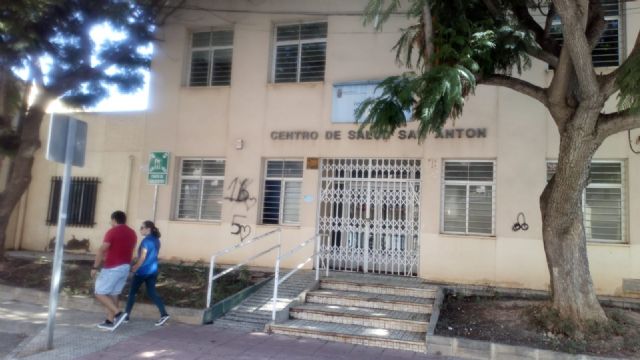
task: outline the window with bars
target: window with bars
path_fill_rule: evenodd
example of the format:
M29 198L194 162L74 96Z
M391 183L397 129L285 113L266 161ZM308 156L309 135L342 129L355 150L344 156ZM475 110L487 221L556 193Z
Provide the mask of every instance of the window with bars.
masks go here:
M81 227L93 227L95 224L95 214L98 185L100 182L98 178L72 177L70 185L69 198L66 223L68 226ZM58 220L62 181L62 177L52 177L51 184L46 225L56 225Z
M317 22L315 23L308 23L276 26L275 33L274 65L273 74L273 78L275 83L324 81L326 50L327 22Z
M189 86L197 87L200 86L221 86L230 84L231 74L233 43L233 31L229 30L223 31L193 32L191 38L190 66L188 80Z
M619 0L600 0L604 14L606 23L605 28L596 46L592 52L592 60L595 67L602 67L619 66L622 56L622 35L623 37L621 18L622 2ZM552 23L551 32L551 36L562 43L563 39L562 28L560 17L556 16Z
M186 158L180 160L178 188L175 214L175 218L179 220L206 221L217 221L221 220L224 185L225 161L220 159L202 159Z
M495 235L495 161L445 161L443 174L442 233L489 235Z
M584 224L587 240L613 242L624 242L625 236L624 231L625 227L624 222L624 167L621 161L592 161L588 182L582 196ZM547 162L547 182L555 173L558 162Z
M263 224L299 224L299 219L301 192L303 169L303 162L300 160L267 160L266 165L261 219Z

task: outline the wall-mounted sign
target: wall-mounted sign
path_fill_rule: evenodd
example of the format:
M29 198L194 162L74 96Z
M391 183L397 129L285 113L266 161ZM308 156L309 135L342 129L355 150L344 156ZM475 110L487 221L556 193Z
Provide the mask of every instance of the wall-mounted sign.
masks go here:
M311 170L317 170L319 167L319 158L315 157L310 157L306 159L306 169Z
M318 131L300 130L292 131L271 131L270 138L275 141L296 140L317 140L322 138L328 140L389 140L391 137L374 136L369 130L351 130L347 131L337 130L328 130L323 133ZM487 138L487 128L455 128L453 129L444 129L433 137L436 139L465 139ZM403 140L417 140L418 134L416 130L399 130L393 135L396 139Z
M168 184L169 157L169 152L151 152L149 157L148 174L148 184L153 185L164 185Z

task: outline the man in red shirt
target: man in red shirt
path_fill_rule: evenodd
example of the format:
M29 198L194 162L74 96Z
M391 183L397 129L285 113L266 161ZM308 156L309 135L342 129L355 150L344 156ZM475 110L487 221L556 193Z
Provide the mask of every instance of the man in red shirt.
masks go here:
M97 278L95 284L95 291L96 299L106 308L107 318L104 322L98 325L99 328L112 331L116 329L126 318L127 314L119 311L118 297L122 291L130 271L130 265L137 238L135 231L126 225L126 214L121 211L114 211L111 216L111 228L105 235L103 243L97 253L91 273L92 278L95 278L98 269L104 259L104 265Z

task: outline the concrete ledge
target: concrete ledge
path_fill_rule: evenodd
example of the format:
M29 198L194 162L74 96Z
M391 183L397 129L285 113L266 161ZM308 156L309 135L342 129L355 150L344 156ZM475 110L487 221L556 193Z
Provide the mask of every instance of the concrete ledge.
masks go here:
M0 285L0 300L4 300L17 301L47 306L49 299L49 293L43 291L32 289ZM64 294L60 294L58 307L60 307L84 311L97 312L104 312L103 308L94 298L85 296L71 296ZM181 308L170 306L166 306L167 311L171 316L172 320L188 324L201 325L202 321L204 310L187 308ZM157 308L151 304L145 304L137 302L134 308L133 318L138 317L153 319L157 319L159 315Z
M427 335L427 354L431 355L448 356L453 356L468 359L504 360L519 359L552 360L591 360L614 359L585 355L576 355L521 346L515 346L496 343L485 341L471 340L469 339Z
M486 296L488 297L503 296L535 300L546 300L550 299L550 294L548 291L517 288L507 288L479 285L445 284L441 284L445 290L447 294L470 296ZM598 299L602 305L626 309L640 310L640 298L598 295Z

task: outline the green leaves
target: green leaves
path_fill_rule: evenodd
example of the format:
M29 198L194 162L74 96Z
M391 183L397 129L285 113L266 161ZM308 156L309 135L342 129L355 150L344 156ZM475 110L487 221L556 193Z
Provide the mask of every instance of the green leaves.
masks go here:
M0 2L0 69L25 68L30 70L30 75L46 89L46 93L59 98L67 105L79 108L94 105L107 95L111 86L123 91L134 91L144 84L144 69L149 68L151 57L150 51L139 51L152 42L155 19L158 9L155 1L102 0L85 1L79 0L14 0ZM106 38L99 46L89 33L99 25L100 31Z
M618 96L618 110L628 110L635 114L640 113L640 56L635 55L629 58L619 70L616 79L616 84L620 90Z
M476 86L476 77L495 74L509 74L514 70L520 73L532 65L528 53L539 49L532 32L523 29L507 10L509 6L498 0L492 13L483 0L409 0L407 14L415 23L402 30L402 34L394 47L397 62L409 68L415 68L418 73L411 72L388 78L379 85L380 96L365 100L355 111L356 118L377 136L389 136L399 127L406 125L405 111L411 109L412 118L419 120L419 137L422 142L430 132L438 132L450 117L454 119L462 115L465 97L473 93ZM371 0L365 11L365 23L373 22L378 30L392 13L401 9L398 1ZM428 5L432 16L434 53L428 59L424 59L427 42L424 31L423 10Z
M429 71L420 75L410 72L397 76L387 78L377 88L382 91L380 96L367 99L358 106L355 112L356 118L362 122L362 126L369 126L371 131L374 136L386 137L392 134L397 128L405 126L408 120L405 115L404 110L411 109L411 117L419 121L418 135L420 142L424 140L429 132L439 131L450 117L455 118L459 117L462 113L464 105L464 98L474 91L476 86L475 77L471 71L462 65L454 66L436 66Z

